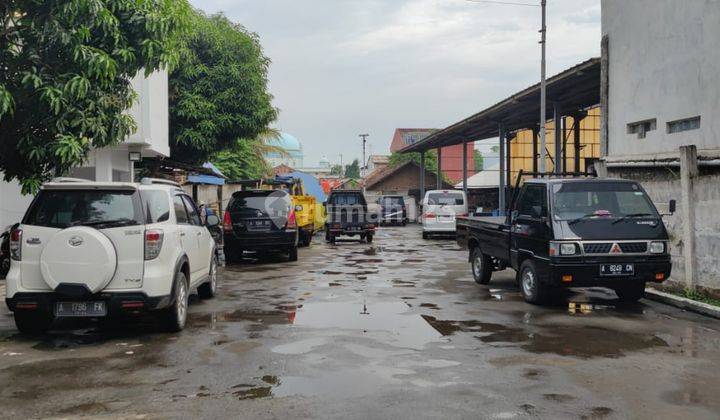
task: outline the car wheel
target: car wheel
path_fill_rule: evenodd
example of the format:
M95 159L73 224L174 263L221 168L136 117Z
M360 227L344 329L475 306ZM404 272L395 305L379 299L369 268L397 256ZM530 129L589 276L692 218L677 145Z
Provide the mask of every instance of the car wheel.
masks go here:
M373 241L373 236L372 234L368 234L366 237L366 242L368 243L372 243Z
M313 235L314 237L314 232L309 232L306 238L306 246L310 246L311 242L312 244Z
M491 259L483 254L478 246L477 247L473 249L471 256L471 263L473 276L476 283L484 285L488 284L490 282L492 275L492 270Z
M325 233L325 240L326 242L330 242L330 235L329 231L326 230Z
M17 310L14 311L14 320L17 328L21 333L28 334L40 334L45 332L50 329L54 318L51 314L43 311L33 311Z
M616 288L615 291L619 298L620 302L632 303L637 302L645 296L645 282L640 282L638 283L633 283Z
M298 248L296 247L292 247L288 252L289 261L293 262L298 260Z
M548 302L551 295L551 292L547 286L543 285L536 267L533 261L527 260L522 263L520 270L520 287L524 300L529 303L536 304L543 304Z
M329 241L331 244L335 244L336 242L336 236L334 235L330 235L329 240Z
M184 329L186 322L189 298L188 287L186 277L183 272L178 272L175 276L174 299L172 305L164 310L163 319L164 329L170 332L178 332Z
M422 234L422 238L426 240L429 239L429 234L427 232L423 232Z
M210 299L215 297L217 288L217 274L218 264L217 257L213 257L211 262L208 281L204 283L198 287L198 294L201 299Z

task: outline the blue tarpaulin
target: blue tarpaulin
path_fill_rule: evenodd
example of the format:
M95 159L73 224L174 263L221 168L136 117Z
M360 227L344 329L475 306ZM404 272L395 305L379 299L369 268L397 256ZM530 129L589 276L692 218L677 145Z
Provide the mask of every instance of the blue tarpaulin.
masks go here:
M303 172L292 172L292 173L285 175L294 178L301 179L307 194L311 195L315 197L318 203L322 203L326 200L326 196L322 188L318 179L311 175Z
M197 184L220 185L225 185L225 177L220 170L211 163L208 162L202 165L204 168L211 169L218 176L196 174L188 176L188 182Z

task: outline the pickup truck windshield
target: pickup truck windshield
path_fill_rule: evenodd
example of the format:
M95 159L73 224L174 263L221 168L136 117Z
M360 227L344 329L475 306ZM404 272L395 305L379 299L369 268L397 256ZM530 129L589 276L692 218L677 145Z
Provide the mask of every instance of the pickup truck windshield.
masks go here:
M336 205L365 205L365 202L362 196L359 194L351 193L353 194L333 194L328 201L329 204Z
M629 182L574 182L562 184L555 184L553 190L553 217L557 220L574 220L586 218L612 218L617 219L627 217L659 217L651 201L637 184Z
M442 193L430 193L428 196L428 205L464 205L464 199L462 193L448 192Z
M63 229L72 226L85 225L99 227L110 227L125 226L141 224L143 220L140 202L137 192L133 190L121 191L74 190L45 190L40 192L28 213L23 223L29 225L57 228Z

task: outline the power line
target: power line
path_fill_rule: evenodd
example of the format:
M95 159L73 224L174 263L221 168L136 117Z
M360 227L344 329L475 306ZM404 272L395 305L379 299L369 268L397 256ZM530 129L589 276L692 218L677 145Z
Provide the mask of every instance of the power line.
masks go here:
M523 6L534 7L540 7L540 5L527 3L511 2L495 0L467 0L465 1L476 3L498 4L505 5Z

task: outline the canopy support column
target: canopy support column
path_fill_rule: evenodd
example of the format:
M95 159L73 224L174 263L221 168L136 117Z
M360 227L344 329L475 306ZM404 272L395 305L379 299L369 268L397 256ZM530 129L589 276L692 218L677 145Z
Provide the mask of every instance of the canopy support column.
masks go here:
M533 172L538 172L538 140L539 128L534 128L532 129L533 135L532 145L533 155Z
M554 144L554 170L555 174L560 174L562 171L562 163L564 158L562 155L563 129L562 124L562 119L560 105L559 103L553 103L554 115L554 131L555 135Z
M463 142L463 151L462 155L463 159L462 173L463 183L463 191L466 195L467 194L468 188L467 178L468 178L467 174L468 170L467 159L467 143L464 139Z
M439 191L440 188L441 190L443 185L442 180L443 179L442 172L442 148L437 148L437 162L436 187Z
M422 203L424 199L425 193L425 151L421 151L423 152L420 152L420 203Z
M503 124L499 124L499 166L500 164L499 173L499 181L498 185L499 199L498 208L501 214L505 211L505 168L506 164L505 157L505 129Z
M581 141L581 124L583 120L587 115L587 112L581 112L573 116L575 122L574 137L574 171L578 173L581 171L580 167Z

